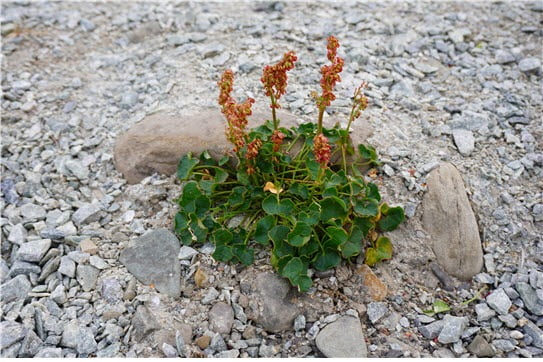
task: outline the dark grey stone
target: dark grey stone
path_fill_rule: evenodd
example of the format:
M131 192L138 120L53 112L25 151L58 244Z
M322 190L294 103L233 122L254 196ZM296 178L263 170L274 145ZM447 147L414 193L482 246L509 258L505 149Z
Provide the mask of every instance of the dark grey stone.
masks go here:
M438 320L436 321L426 325L419 326L418 329L423 336L428 339L433 339L439 336L439 335L443 328L444 324L443 320Z
M359 319L351 316L344 316L329 324L321 330L317 336L316 341L317 348L328 358L365 358L367 355L367 350L361 324Z
M177 257L179 253L180 247L178 239L168 229L159 229L146 233L135 241L134 245L128 247L121 252L120 261L139 281L148 285L153 283L158 291L173 297L179 297L181 290L180 282L181 276L180 264Z
M40 236L45 239L58 240L62 239L65 237L65 233L62 231L55 228L47 228L40 231Z

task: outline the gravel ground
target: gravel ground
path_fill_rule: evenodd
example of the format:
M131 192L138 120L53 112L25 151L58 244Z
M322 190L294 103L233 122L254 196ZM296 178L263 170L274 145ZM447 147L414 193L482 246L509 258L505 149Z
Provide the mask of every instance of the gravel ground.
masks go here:
M469 357L473 356L532 357L543 356L543 185L542 2L305 3L299 2L154 3L124 2L101 3L2 1L2 69L1 190L2 194L0 279L1 323L0 348L2 357L151 356L280 357L331 355L338 349L371 357ZM266 104L259 80L263 66L279 59L286 50L295 50L300 60L290 75L284 106L298 116L314 120L316 113L309 93L317 88L328 34L338 37L346 63L330 115L340 117L347 115L353 89L363 80L369 82L370 107L358 122L368 122L375 130L368 142L378 150L384 163L376 177L386 201L404 206L409 219L393 234L395 258L373 270L388 287L388 298L375 303L360 291L358 263L317 275L315 288L292 304L264 297L281 293L281 283L267 283L268 259L263 251L254 266L245 269L213 262L209 246L181 249L174 262L181 279L181 297L175 300L154 286L136 279L118 257L146 232L170 229L180 186L173 176L154 175L135 185L128 185L112 164L115 139L147 115L164 111L186 116L205 107L216 107L216 82L225 67L235 70L237 97L253 96L259 104ZM455 164L463 177L478 223L484 251L484 270L468 284L454 280L449 292L431 270L432 253L420 220L426 176L441 160ZM452 309L429 318L423 313L439 297ZM266 324L274 316L291 324L288 330L273 331ZM265 308L280 307L273 316L257 316L259 295ZM356 340L367 343L361 351Z

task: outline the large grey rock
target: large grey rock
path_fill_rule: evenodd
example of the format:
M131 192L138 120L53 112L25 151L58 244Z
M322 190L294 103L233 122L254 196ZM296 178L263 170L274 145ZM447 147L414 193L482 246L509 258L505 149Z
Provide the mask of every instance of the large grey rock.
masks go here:
M455 343L455 342L459 341L462 334L464 330L468 324L468 319L465 317L458 317L447 315L443 319L443 328L440 333L438 337L438 341L443 344Z
M46 347L42 349L33 357L38 358L62 358L62 348Z
M274 273L260 273L256 277L251 273L248 277L248 282L251 286L251 294L248 299L252 301L246 311L248 318L254 320L261 325L267 331L273 333L292 329L294 320L301 312L297 306L290 301L294 291L287 280Z
M541 67L541 60L535 57L529 57L531 58L526 58L521 60L519 63L519 68L522 72L529 73L538 73Z
M181 278L181 272L178 257L180 246L178 239L168 229L157 229L149 232L137 239L133 245L128 247L120 253L120 261L139 281L147 285L154 284L156 289L160 292L176 298L180 296L181 288L180 282Z
M527 309L532 313L536 315L543 315L543 300L539 300L536 290L531 287L528 283L524 282L518 282L515 287L524 303Z
M374 324L385 315L388 309L386 303L380 302L373 302L368 304L367 309L367 314L372 324Z
M510 307L511 307L512 303L508 296L502 288L500 288L495 290L490 294L486 297L486 301L489 306L500 314L503 315L507 314Z
M25 327L21 324L16 322L10 321L2 321L0 324L0 349L2 350L12 345L21 340L25 337L26 333Z
M217 159L232 151L232 145L227 142L224 132L226 122L218 107L205 109L197 113L184 116L178 116L162 113L158 113L148 116L117 139L114 150L114 158L115 166L131 185L156 172L168 175L175 173L180 159L184 154L191 152L198 154L205 150L209 150L211 156ZM360 122L352 126L351 137L355 145L362 143L368 138L372 131L367 122ZM261 110L255 108L253 115L249 117L249 128L262 124L264 120L269 119L271 114L268 109ZM287 128L298 125L296 116L280 109L277 113L282 126ZM325 119L325 126L332 126L335 121Z
M31 284L26 275L17 275L16 277L8 281L0 286L0 301L5 304L23 299L25 299L32 288Z
M149 334L152 332L161 328L160 324L146 306L140 305L137 309L132 319L133 335L135 340L139 342Z
M477 315L477 321L480 321L479 322L488 320L496 315L496 312L489 307L486 303L480 303L475 306L475 310Z
M423 220L424 226L432 241L432 247L438 262L446 272L462 280L468 280L481 271L483 264L483 253L477 223L473 212L461 177L457 169L451 163L443 163L429 174L427 181L428 190L423 199Z
M43 344L42 340L38 337L34 331L30 329L26 332L26 336L24 338L19 351L18 357L28 358L33 357L38 353Z
M367 356L367 350L364 337L359 319L351 316L344 316L329 324L321 330L317 336L316 341L317 348L328 358L363 358Z
M214 331L221 334L229 334L231 330L232 326L234 322L234 314L233 310L231 306L223 302L219 302L214 305L211 309L208 315L208 319L210 324L210 328Z
M539 348L543 349L543 331L531 321L529 321L523 326L524 333L532 338L532 345L538 348Z
M94 336L90 328L80 328L77 335L76 342L77 342L76 347L77 352L81 355L87 355L96 351L97 349L97 344L94 338Z
M122 287L119 281L115 278L106 278L102 280L101 295L108 303L113 304L118 302L122 299L123 293Z
M419 331L425 338L429 339L433 339L437 337L438 337L444 326L444 324L443 320L437 320L437 321L430 323L426 325L422 325L418 327Z
M21 206L20 210L23 217L28 221L34 221L38 220L43 219L46 217L46 210L41 205L31 204L25 204Z
M68 256L62 256L60 260L60 264L58 270L61 274L65 275L71 278L74 278L75 276L76 269L76 265L74 261Z
M74 349L77 347L77 336L81 327L77 320L72 320L63 327L62 333L62 337L60 343L61 346Z
M51 246L51 239L44 239L42 240L37 240L24 243L20 247L17 253L17 258L20 260L32 262L39 262L47 252Z

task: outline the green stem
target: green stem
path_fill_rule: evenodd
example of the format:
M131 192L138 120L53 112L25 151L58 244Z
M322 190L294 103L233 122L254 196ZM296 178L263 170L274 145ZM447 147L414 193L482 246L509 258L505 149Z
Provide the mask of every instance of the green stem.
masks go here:
M318 122L317 127L318 125L317 131L317 135L322 133L323 123L323 117L325 109L325 107L320 107L322 108L319 108Z

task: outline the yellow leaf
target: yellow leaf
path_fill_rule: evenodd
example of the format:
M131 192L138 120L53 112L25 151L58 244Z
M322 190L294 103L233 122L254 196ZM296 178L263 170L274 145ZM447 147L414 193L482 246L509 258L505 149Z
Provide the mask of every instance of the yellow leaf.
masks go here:
M274 194L278 194L282 192L283 190L282 188L278 190L277 189L273 183L268 181L265 186L263 190L265 191L269 191Z

